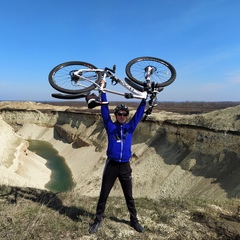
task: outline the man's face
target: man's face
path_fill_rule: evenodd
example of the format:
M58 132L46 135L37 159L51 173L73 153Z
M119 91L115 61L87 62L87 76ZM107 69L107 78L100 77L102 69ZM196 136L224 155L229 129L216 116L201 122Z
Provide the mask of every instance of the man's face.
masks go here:
M126 122L127 118L128 115L126 111L122 110L121 110L119 111L115 114L115 115L118 122L122 124L125 122Z

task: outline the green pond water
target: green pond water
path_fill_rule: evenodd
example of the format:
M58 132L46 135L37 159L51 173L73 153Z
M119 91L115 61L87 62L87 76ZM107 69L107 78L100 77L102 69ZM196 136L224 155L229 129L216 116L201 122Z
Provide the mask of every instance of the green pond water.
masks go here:
M75 185L72 176L71 172L65 161L63 157L59 155L57 150L53 148L52 144L49 143L49 142L37 140L28 140L29 144L29 150L35 153L43 158L47 161L46 165L51 171L51 178L49 182L45 185L46 188L52 191L61 192L63 192L71 190Z

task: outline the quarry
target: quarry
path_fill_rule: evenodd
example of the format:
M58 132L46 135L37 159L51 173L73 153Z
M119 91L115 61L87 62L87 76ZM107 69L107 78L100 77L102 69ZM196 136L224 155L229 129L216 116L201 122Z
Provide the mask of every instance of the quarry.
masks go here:
M141 122L134 134L132 149L133 155L131 161L133 171L134 197L146 197L156 199L164 197L194 197L223 200L229 198L240 197L240 105L224 109L212 111L208 113L184 115L177 113L162 111L155 111L145 122ZM101 182L102 173L106 159L106 149L107 139L101 118L100 109L93 111L84 107L59 106L48 104L32 102L0 102L0 124L1 128L0 141L1 164L0 169L0 183L16 186L34 187L44 189L51 176L51 172L46 166L46 160L28 149L28 140L40 140L50 142L52 145L65 160L72 173L75 186L73 190L85 196L98 196ZM117 183L111 193L112 196L122 195L121 185ZM131 108L130 115L134 114L135 108ZM110 109L114 107L110 105Z

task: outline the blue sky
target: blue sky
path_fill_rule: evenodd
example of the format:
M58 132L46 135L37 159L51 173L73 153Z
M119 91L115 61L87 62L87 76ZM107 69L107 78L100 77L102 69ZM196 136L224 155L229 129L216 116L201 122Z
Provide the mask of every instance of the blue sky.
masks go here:
M0 15L0 53L1 57L0 72L0 100L43 101L56 100L51 97L51 93L57 92L48 84L48 74L52 68L62 62L74 60L85 61L93 64L100 68L117 64L117 77L125 78L125 66L131 59L141 56L154 56L168 61L176 68L177 77L174 83L166 88L159 94L158 101L239 101L240 77L240 30L239 26L240 18L239 12L240 6L240 0L147 0L90 0L86 1L74 0L63 1L59 0L10 0L1 2ZM124 98L110 94L109 100L119 100Z

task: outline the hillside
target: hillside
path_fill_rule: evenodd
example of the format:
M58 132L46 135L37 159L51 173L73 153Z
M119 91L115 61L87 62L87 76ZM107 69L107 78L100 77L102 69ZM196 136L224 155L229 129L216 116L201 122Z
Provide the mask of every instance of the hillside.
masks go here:
M240 105L223 109L200 114L183 115L178 113L162 111L155 112L146 121L140 123L134 135L132 164L133 172L134 195L137 199L148 198L152 205L154 201L160 203L165 199L192 199L204 199L208 201L218 201L222 203L231 199L237 202L233 211L226 214L234 222L230 225L233 233L235 230L240 218L234 217L237 211L236 207L240 194L240 177L239 173L240 167ZM28 102L0 102L1 143L0 152L2 157L1 162L0 173L3 177L2 184L8 184L14 187L33 187L43 191L45 184L49 181L50 173L45 164L45 160L41 158L27 149L27 139L38 139L50 142L65 159L72 172L76 185L72 193L81 198L94 198L98 197L101 181L100 181L105 162L106 136L99 113L95 108L93 112L85 107L61 106ZM111 197L123 196L118 182L111 193ZM206 219L201 214L196 218L206 225ZM220 210L218 217L226 211ZM177 207L181 207L181 203L176 203ZM215 237L211 239L225 239ZM131 114L135 113L133 107ZM93 205L91 212L95 210ZM149 224L145 220L145 225ZM239 236L236 232L234 236ZM189 218L189 215L183 218Z
M162 111L153 113L146 122L141 122L134 135L132 164L134 177L135 197L149 197L153 198L166 197L183 197L187 196L211 199L224 199L232 197L239 197L240 177L238 173L240 169L240 140L239 136L240 128L240 106L237 106L202 114L183 115L176 113ZM72 172L76 185L75 190L87 196L98 196L100 185L100 181L105 162L106 136L99 113L94 113L85 108L70 108L66 106L56 106L37 103L6 103L0 105L2 121L12 126L17 135L18 141L15 140L14 149L19 148L25 139L35 139L49 141L65 159ZM12 155L5 150L4 154L5 162L12 161ZM112 194L117 197L121 192L120 186L117 184ZM29 157L29 154L20 155L24 158ZM28 161L21 161L25 166ZM36 175L35 171L31 171Z
M110 197L108 201L108 205L103 223L97 234L93 235L89 235L88 231L89 225L93 220L97 198L82 196L77 193L71 192L57 194L47 191L31 188L1 186L0 191L0 216L1 220L0 229L0 239L9 240L17 239L19 240L34 239L38 240L43 239L62 240L79 239L77 240L98 239L124 239L128 240L135 239L142 240L151 239L155 240L198 239L214 239L218 240L233 239L237 240L240 239L240 215L238 209L238 205L239 201L233 200L219 203L210 201L205 201L198 199L174 198L163 198L156 200L141 198L136 198L136 205L141 223L145 229L145 233L138 233L130 227L128 214L123 197Z

